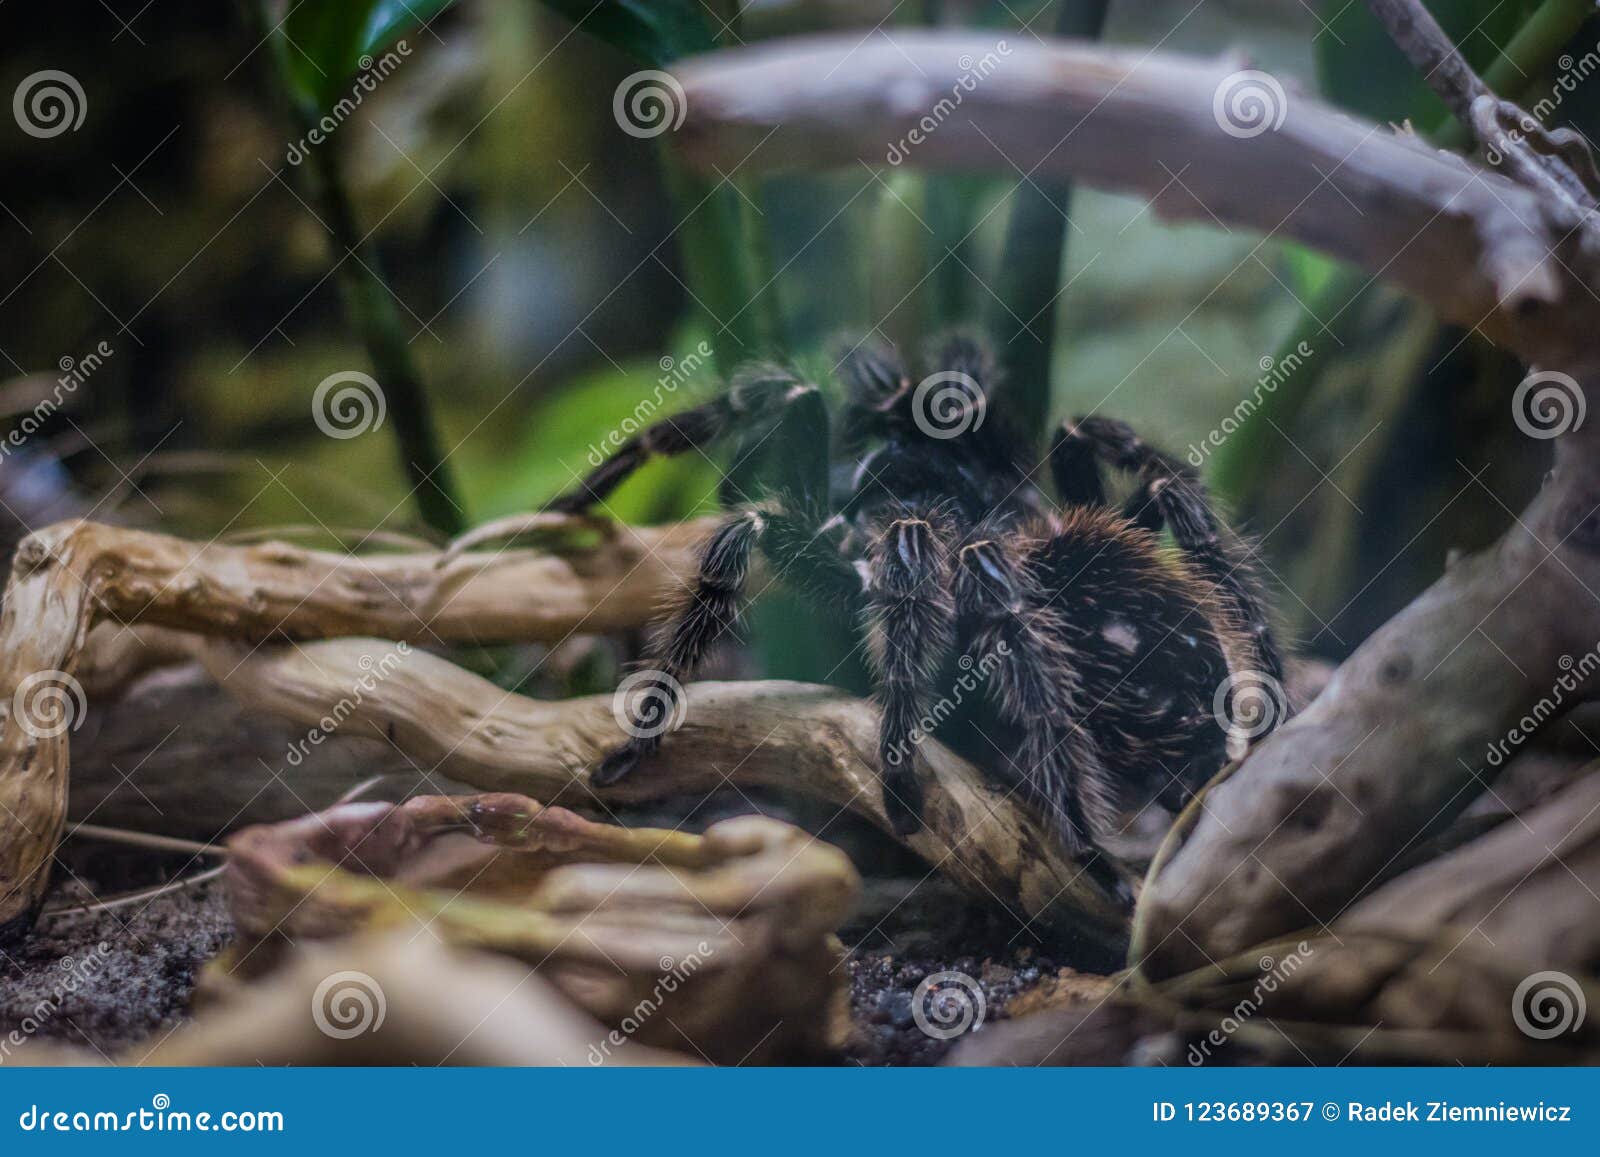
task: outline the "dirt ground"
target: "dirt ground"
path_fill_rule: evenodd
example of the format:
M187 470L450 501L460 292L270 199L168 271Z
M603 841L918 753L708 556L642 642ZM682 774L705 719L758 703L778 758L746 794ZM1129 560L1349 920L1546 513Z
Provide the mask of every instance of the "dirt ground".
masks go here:
M21 945L0 950L0 1065L11 1060L10 1033L82 1047L105 1057L135 1061L184 1020L196 971L231 939L232 928L219 879L181 891L112 910L45 916ZM52 901L69 904L83 900L86 885L99 895L146 885L185 867L188 857L145 858L143 862L72 863Z
M136 1062L185 1020L195 976L206 961L228 943L233 932L220 879L110 911L47 915L22 945L0 951L0 1066L13 1058L4 1034L20 1028L26 1036L87 1049L105 1058ZM938 972L958 972L972 978L981 992L983 1015L972 1031L1005 1017L1010 1006L1026 993L1041 994L1060 984L1064 963L1008 915L975 904L953 886L851 824L830 834L861 862L893 874L867 876L857 914L840 934L851 951L848 982L854 1026L841 1063L866 1065L935 1065L957 1041L924 1033L914 1017L913 1000L919 983ZM189 857L96 850L73 842L52 904L143 886L201 869ZM722 816L715 810L698 818L705 823Z

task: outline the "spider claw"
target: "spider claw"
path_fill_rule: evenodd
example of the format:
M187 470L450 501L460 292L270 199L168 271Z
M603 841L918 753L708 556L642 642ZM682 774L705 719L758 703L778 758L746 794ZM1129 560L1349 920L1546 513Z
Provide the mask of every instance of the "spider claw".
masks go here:
M1086 874L1096 881L1115 904L1125 912L1131 913L1136 905L1137 896L1132 885L1126 876L1116 868L1108 853L1096 846L1087 856L1078 858Z
M898 837L908 837L922 830L923 793L920 784L913 776L900 780L892 785L886 781L883 787L883 804L892 830Z
M591 782L594 786L603 787L609 786L621 781L633 772L639 763L642 753L631 743L616 748L609 752L593 770L590 777Z

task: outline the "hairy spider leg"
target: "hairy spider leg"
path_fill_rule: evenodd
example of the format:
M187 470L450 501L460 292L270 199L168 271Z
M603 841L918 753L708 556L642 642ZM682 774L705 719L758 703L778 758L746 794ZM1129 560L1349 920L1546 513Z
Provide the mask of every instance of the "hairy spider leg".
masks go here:
M860 601L862 578L829 540L814 517L774 507L737 513L723 522L702 547L694 585L663 626L659 643L643 668L652 675L647 692L628 704L630 741L607 753L593 774L595 784L605 786L619 781L659 748L665 729L660 724L678 714L684 682L691 680L713 645L726 633L738 629L746 600L746 588L753 551L759 547L772 564L775 574L812 601L837 609L855 607Z
M1049 464L1058 501L1067 506L1106 507L1108 500L1103 479L1092 442L1076 423L1062 422L1049 452Z
M652 686L627 705L630 712L629 741L608 753L593 773L593 781L602 787L616 782L631 772L639 761L655 753L669 722L678 714L683 681L691 678L711 647L725 632L738 628L752 553L765 524L761 513L748 510L725 521L706 542L701 551L696 579L681 607L673 615L663 631L663 645L645 664ZM648 720L640 710L647 703L650 711Z
M1082 723L1081 682L1056 609L1048 606L1044 592L1019 554L1016 540L1007 538L1003 527L980 527L973 540L958 551L954 571L954 599L968 638L968 655L991 675L985 685L1002 719L1019 730L1023 741L1014 761L1021 782L1072 855L1082 855L1094 848L1094 832L1110 827L1115 815L1117 791L1093 735Z
M931 702L930 688L950 652L955 636L955 610L949 582L948 524L934 511L912 507L886 524L869 542L866 557L866 619L869 656L882 709L879 734L879 761L884 806L893 830L904 836L920 829L924 790L915 772L914 749L921 720Z
M735 432L774 421L796 393L813 391L791 373L771 366L740 374L726 392L699 405L658 421L625 440L615 451L575 485L549 502L546 511L579 514L608 498L628 477L653 458L677 456L695 450L705 450Z

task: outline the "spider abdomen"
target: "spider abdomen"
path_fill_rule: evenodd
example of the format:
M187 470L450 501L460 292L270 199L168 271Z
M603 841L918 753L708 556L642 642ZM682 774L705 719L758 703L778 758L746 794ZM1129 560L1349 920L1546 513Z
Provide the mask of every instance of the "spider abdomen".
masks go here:
M1229 673L1225 633L1204 586L1148 532L1107 511L1081 510L1070 513L1057 533L1036 548L1029 559L1054 613L1047 618L1070 657L1079 685L1080 722L1102 749L1106 770L1117 780L1122 807L1137 807L1156 799L1166 804L1186 798L1225 763L1227 731L1212 706Z

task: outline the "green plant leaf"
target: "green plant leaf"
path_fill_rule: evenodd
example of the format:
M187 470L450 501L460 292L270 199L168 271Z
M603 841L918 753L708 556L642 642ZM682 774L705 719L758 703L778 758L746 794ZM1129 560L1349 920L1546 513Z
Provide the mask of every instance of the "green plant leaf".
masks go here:
M378 0L370 5L370 13L363 29L357 55L376 54L407 35L421 28L453 4L455 0Z
M717 48L717 41L706 18L707 8L698 0L543 0L546 6L565 17L587 33L616 47L652 67L664 67L682 57Z
M350 79L371 65L370 57L434 18L454 1L451 0L302 0L292 7L277 30L286 73L295 98L321 112L331 107L346 90Z
M1295 297L1304 300L1317 296L1343 266L1339 261L1300 244L1289 242L1282 246L1282 257L1293 284Z

